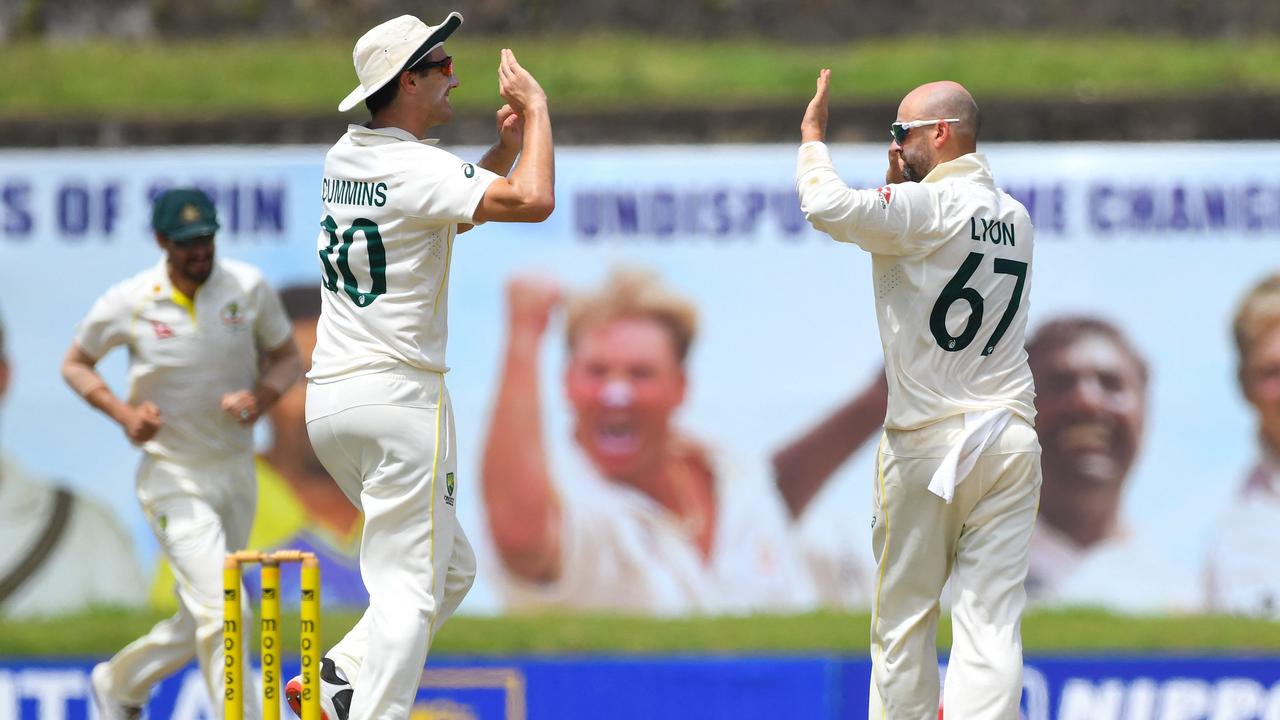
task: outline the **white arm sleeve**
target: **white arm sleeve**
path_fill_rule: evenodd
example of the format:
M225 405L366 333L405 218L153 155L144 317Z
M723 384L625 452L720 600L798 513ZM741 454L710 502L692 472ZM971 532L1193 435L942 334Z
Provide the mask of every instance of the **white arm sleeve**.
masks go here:
M111 288L96 301L89 312L76 328L75 340L89 357L100 360L111 348L129 343L136 310L125 287L118 285Z
M255 345L262 351L272 351L281 347L292 338L292 324L286 313L279 295L262 277L258 276L248 292L257 310L254 327ZM317 287L313 290L318 294L321 290Z
M435 148L428 148L430 162L425 162L411 172L403 173L401 183L406 192L403 200L405 213L416 218L451 223L474 223L474 212L489 186L500 177L496 174Z
M920 183L904 183L889 185L876 189L858 190L848 187L836 173L827 146L820 142L809 142L799 148L796 181L802 212L813 226L838 241L854 243L872 253L897 256L914 254L949 236L945 229L941 193Z

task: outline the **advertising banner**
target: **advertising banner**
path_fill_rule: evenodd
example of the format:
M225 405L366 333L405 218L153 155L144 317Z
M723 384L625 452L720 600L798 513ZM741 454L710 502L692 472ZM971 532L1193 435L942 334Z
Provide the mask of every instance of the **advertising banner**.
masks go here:
M424 674L411 717L417 720L586 720L604 717L631 720L659 717L674 720L760 719L794 717L809 720L861 720L866 717L870 661L817 656L738 658L670 657L636 658L608 657L461 659L434 660ZM1023 720L1280 720L1280 660L1275 658L1153 657L1031 658L1025 670L1022 709ZM90 663L40 662L0 662L0 716L17 720L93 720L89 686ZM204 720L213 716L200 674L192 667L159 685L148 707L149 716L174 720ZM284 665L286 678L298 667Z
M450 251L448 381L458 428L457 513L479 556L479 576L461 612L497 613L549 607L673 614L868 607L873 593L870 526L881 353L869 256L810 229L797 206L792 146L568 147L557 153L557 209L545 224L483 225L459 237ZM1254 492L1276 476L1257 438L1266 432L1243 390L1232 326L1247 291L1280 269L1280 151L1273 143L988 145L995 181L1027 205L1037 230L1028 302L1037 388L1045 482L1029 589L1034 603L1096 605L1151 614L1216 609L1271 614L1280 609L1280 543L1256 541L1274 528L1274 495ZM0 152L0 315L11 378L0 404L0 443L5 459L0 505L15 487L52 509L55 486L79 511L65 542L95 549L78 565L53 563L0 606L9 614L71 610L86 602L171 603L153 533L133 496L138 453L112 421L88 407L61 380L58 369L78 323L107 288L162 261L149 227L151 202L164 188L194 184L214 196L222 226L216 252L260 267L275 289L318 298L322 147ZM357 607L364 603L356 564L359 524L308 452L301 414L284 407L258 424L259 521L251 545L316 549L325 556L326 604ZM531 570L515 559L505 519L521 513L503 500L539 477L552 484L557 506L555 571ZM784 457L812 428L849 406L872 422L823 449L841 459L811 497L792 494ZM632 468L664 458L711 483L709 496L654 498L628 480ZM884 182L883 146L835 146L836 167L853 186L874 187ZM610 325L608 309L630 303L658 309L658 323ZM126 351L115 351L99 365L117 394L126 394ZM53 512L22 510L4 524L37 538ZM15 541L1 549L0 568L12 566L31 543ZM307 353L314 319L298 316L294 335ZM461 159L476 161L479 148L456 148ZM86 567L103 569L102 579L86 582Z

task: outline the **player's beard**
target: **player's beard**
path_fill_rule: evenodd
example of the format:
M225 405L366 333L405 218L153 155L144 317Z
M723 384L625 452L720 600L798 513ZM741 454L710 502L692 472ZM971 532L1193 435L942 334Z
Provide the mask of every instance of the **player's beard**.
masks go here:
M922 143L918 143L910 148L903 148L900 154L902 174L905 181L910 182L920 182L926 177L936 164L927 152L927 147L921 147Z
M206 266L197 268L187 267L182 270L183 275L194 282L198 285L203 284L210 276L212 272L212 263Z
M184 258L176 264L176 269L182 276L198 285L202 285L212 274L214 263L214 253L211 249L206 255Z
M905 181L910 182L920 182L928 173L919 170L921 163L917 162L913 163L904 153L902 156L902 174Z

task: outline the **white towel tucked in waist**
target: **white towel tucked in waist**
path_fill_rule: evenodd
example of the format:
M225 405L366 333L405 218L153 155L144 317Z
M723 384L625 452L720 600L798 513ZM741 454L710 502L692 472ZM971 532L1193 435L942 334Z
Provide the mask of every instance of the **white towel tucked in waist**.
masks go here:
M929 491L937 495L950 505L954 496L955 489L972 471L978 459L1000 435L1014 414L1012 410L1005 408L966 413L964 417L964 431L943 458L941 464L934 474L928 486Z

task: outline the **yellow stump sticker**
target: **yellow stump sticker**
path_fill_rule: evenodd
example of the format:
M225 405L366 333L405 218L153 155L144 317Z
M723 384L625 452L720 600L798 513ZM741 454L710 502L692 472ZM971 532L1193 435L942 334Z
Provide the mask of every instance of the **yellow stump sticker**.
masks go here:
M302 559L301 574L301 602L300 607L301 629L300 639L301 643L302 711L301 716L302 720L321 720L319 697L319 672L321 655L319 630L320 610L320 570L318 561L313 554Z
M262 707L264 720L280 720L281 708L279 696L280 680L279 674L280 616L280 605L279 590L280 568L278 563L273 560L264 560L261 569L261 631Z
M242 679L244 675L241 668L242 637L241 586L240 566L238 558L228 557L224 564L224 618L223 635L224 657L224 720L243 720Z

